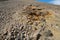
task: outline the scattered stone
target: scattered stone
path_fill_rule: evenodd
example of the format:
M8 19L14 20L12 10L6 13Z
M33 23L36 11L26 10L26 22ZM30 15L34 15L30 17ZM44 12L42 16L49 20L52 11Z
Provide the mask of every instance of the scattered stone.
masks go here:
M48 39L48 37L53 37L55 35L51 32L52 31L47 28L47 23L46 23L47 21L46 21L47 20L45 16L49 17L50 14L49 14L49 12L47 12L47 10L44 10L38 6L40 6L28 5L26 8L24 7L23 12L22 12L22 15L20 15L19 17L22 16L19 20L14 20L13 23L11 22L12 24L9 24L10 26L5 29L7 29L7 31L5 31L6 32L1 34L2 35L2 37L0 37L0 38L2 38L3 40L41 40L41 39L44 39L44 40L49 40L53 38ZM13 12L14 15L16 12ZM9 12L9 16L11 16ZM4 20L4 19L1 19L1 20ZM25 17L27 18L25 19ZM45 38L46 36L47 38ZM48 26L49 27L49 25ZM43 10L43 11L42 11ZM1 12L1 11L0 11ZM48 16L47 16L48 15ZM47 30L48 30L48 31ZM4 32L4 31L3 31Z

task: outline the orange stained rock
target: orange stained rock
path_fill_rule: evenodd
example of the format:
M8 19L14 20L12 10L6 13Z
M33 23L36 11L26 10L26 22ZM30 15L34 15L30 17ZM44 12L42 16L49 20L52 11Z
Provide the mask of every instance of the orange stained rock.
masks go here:
M29 5L24 8L29 8L34 9L32 8L37 8L37 7L33 5Z
M39 20L39 16L34 15L33 18L35 20Z
M52 14L50 11L46 11L48 12L44 15L44 17L48 17L52 16L53 12Z
M28 19L32 18L32 16L30 15L28 15Z
M29 14L28 15L28 19L33 20L31 19L35 20L39 20L40 17L46 18L47 17L51 17L51 16L53 13L53 11L47 10L41 10L39 11L34 9L38 8L35 6L31 6L33 5L27 7L27 9L32 12ZM41 15L40 12L43 12ZM32 10L33 9L35 10Z
M51 15L53 14L49 12L51 11L47 11L47 15Z
M35 9L37 7L35 6L31 6L31 9Z

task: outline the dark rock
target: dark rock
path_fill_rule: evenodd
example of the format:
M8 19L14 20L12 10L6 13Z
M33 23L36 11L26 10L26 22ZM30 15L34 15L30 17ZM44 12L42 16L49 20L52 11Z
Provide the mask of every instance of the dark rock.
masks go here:
M49 29L46 33L45 31L45 36L48 37L52 37L53 35L53 34Z
M39 40L42 35L40 34L38 34L36 40Z
M7 32L3 35L7 35L9 33Z
M15 40L15 38L11 38L10 40Z

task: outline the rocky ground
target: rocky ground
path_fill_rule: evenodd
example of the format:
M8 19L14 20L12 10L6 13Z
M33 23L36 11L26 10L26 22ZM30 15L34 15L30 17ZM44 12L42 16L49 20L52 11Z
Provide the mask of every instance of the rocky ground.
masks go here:
M4 0L2 1L0 1L0 40L60 40L60 13L59 15L60 11L59 13L60 10L59 6L60 8L60 6L56 5L58 6L55 5L47 4L39 2L37 2L33 0L28 1L26 0L5 0L7 1Z

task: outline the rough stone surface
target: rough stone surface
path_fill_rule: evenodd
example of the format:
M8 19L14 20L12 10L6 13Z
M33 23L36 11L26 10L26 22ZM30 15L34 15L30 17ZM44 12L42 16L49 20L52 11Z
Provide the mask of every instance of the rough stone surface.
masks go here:
M21 0L11 0L7 1L4 1L0 2L0 40L60 40L60 13L59 15L60 11L59 13L60 7L59 9L60 6L51 5L45 4L44 6L44 3L39 3L33 0L34 1L30 0L31 1L23 0L25 1Z

